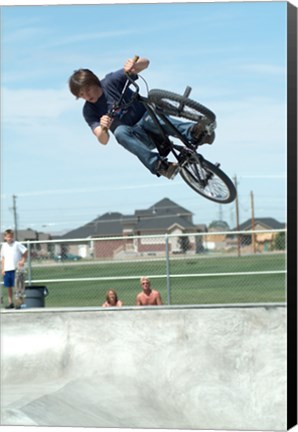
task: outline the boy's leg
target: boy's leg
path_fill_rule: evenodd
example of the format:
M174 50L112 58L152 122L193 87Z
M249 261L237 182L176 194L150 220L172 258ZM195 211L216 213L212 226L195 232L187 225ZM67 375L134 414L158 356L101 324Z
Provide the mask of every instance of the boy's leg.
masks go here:
M9 305L13 303L13 287L8 287L7 289L7 293L8 303Z
M171 118L171 123L177 128L180 133L188 139L191 139L191 130L194 124L193 122L182 121L174 118ZM159 133L158 127L156 125L152 119L149 114L145 114L142 118L139 123L145 130L157 133ZM163 125L165 130L168 135L173 135L171 129L160 119L161 124Z
M133 127L121 125L117 127L116 131L114 133L116 140L127 150L137 156L142 163L152 172L150 173L156 174L157 167L159 162L160 158L159 154L151 150L152 147L150 142L147 143L148 139L147 134L138 127Z
M195 143L201 140L200 144L207 143L212 144L215 138L214 130L210 135L205 135L206 125L209 125L210 121L206 119L201 121L202 122L195 123L187 121L182 121L172 117L170 120L173 125L178 130L180 134L188 140ZM158 133L158 129L149 114L145 114L141 120L142 127L146 130ZM167 134L173 136L171 128L161 120L160 121L163 126Z
M8 303L7 308L12 308L14 307L13 300L13 290L15 278L15 271L7 271L9 272L5 272L4 279L4 285L7 289L7 293Z

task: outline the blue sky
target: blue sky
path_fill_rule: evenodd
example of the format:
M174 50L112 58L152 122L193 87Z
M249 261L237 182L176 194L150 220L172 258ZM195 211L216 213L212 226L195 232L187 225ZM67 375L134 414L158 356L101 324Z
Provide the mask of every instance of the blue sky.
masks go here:
M1 100L1 149L2 155L1 230L14 226L12 207L12 196L17 195L18 229L30 228L47 232L58 232L78 227L109 211L131 214L137 209L147 208L166 197L193 212L195 223L209 223L222 217L233 229L236 223L235 204L219 205L203 198L193 191L178 177L173 181L153 176L135 157L119 146L113 137L107 146L100 145L89 129L82 116L83 101L74 99L68 89L67 80L74 70L84 66L91 69L100 77L123 66L126 59L136 54L150 59L150 67L142 73L151 88L160 88L182 93L188 84L192 87L191 97L213 110L217 116L217 135L214 145L201 147L202 154L212 162L220 162L223 170L231 177L237 176L238 186L240 223L251 217L250 191L254 192L254 217L273 217L284 223L286 219L286 36L286 2L225 2L219 3L141 4L31 6L1 6Z

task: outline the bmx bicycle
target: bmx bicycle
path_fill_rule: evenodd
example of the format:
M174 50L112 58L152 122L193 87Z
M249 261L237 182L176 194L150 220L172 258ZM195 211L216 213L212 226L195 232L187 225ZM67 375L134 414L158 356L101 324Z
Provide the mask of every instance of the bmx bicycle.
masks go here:
M200 142L204 142L204 135L207 134L211 135L216 126L216 117L213 112L201 104L189 98L191 87L187 86L182 96L178 94L164 90L156 89L149 90L146 82L142 76L138 73L138 77L142 78L147 87L147 96L140 95L140 87L130 75L126 74L127 80L123 88L120 98L113 106L108 115L113 118L125 110L136 100L142 103L153 121L156 125L159 133L147 132L153 140L160 155L165 161L170 153L174 156L178 164L178 171L182 178L193 190L209 200L219 203L230 203L234 201L237 194L235 186L231 179L221 170L219 162L214 164L205 159L197 150ZM200 121L205 120L207 124L199 142L195 144L185 138L178 130L170 120L175 117L187 119L195 123ZM131 85L135 88L130 99L126 102L124 96L127 88ZM178 143L171 140L165 130L165 125L167 125L173 136L178 140Z

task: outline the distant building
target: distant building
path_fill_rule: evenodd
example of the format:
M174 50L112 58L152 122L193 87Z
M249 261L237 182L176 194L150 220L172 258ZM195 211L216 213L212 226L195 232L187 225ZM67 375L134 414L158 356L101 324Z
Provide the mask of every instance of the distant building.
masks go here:
M223 250L228 251L232 251L238 248L238 243L239 239L242 252L248 252L246 253L268 251L276 248L276 244L275 244L278 233L272 231L285 228L285 224L278 221L272 218L254 218L254 231L265 231L261 233L256 233L254 237L251 233L245 234L242 233L238 236L230 232L238 231L238 227L231 230L226 222L220 220L211 222L208 228L208 234L204 238L204 246L205 250L214 251L218 251ZM239 231L249 231L253 230L252 219L249 219L240 225L239 226Z
M44 240L45 243L30 243L30 254L32 258L48 258L50 254L50 244L45 241L53 239L50 234L39 232L29 228L25 230L18 230L18 241L23 242L28 242L40 241Z
M133 215L124 215L118 212L106 213L85 225L69 232L62 236L62 239L79 239L90 238L90 244L80 245L81 255L87 256L87 250L92 242L92 255L96 258L111 258L135 256L154 255L164 254L165 248L165 239L159 237L153 238L162 234L175 234L175 237L169 237L170 253L182 253L183 245L185 253L185 242L179 241L179 236L188 232L188 234L207 231L206 225L197 225L193 223L193 214L188 210L184 208L167 198L165 198L146 209L136 210ZM189 235L187 245L187 253L196 253L200 248L200 238ZM109 238L106 240L95 240L98 238ZM140 236L140 238L128 238L128 237ZM112 241L111 237L119 237ZM74 253L74 244L71 249ZM82 250L85 246L85 252Z
M205 240L204 244L205 248L209 250L222 249L226 247L226 236L225 232L229 231L230 230L229 225L224 221L220 220L216 220L211 222L208 228L208 233L210 233L211 234L205 236Z
M278 235L278 233L272 231L286 228L286 224L277 221L276 219L268 217L269 218L254 218L254 227L253 224L253 220L249 219L240 225L239 226L239 231L265 231L260 233L256 233L253 238L252 233L246 234L248 235L242 234L240 235L240 239L241 247L248 247L254 243L253 246L254 251L262 252L272 249ZM238 229L234 227L234 231L238 231Z

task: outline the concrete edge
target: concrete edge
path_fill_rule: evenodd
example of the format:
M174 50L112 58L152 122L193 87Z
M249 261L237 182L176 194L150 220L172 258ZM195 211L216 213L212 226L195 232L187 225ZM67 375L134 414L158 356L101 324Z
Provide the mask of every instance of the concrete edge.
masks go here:
M266 308L287 307L287 302L282 302L278 303L248 303L226 304L217 304L195 305L174 305L166 306L168 305L156 306L133 306L111 307L107 308L98 306L99 307L73 307L51 308L48 307L44 308L13 309L8 310L1 309L0 314L31 313L42 313L55 312L59 313L64 312L77 312L88 311L92 312L105 311L115 311L122 312L134 310L156 310L158 307L158 310L172 310L195 309L213 309L244 308Z

